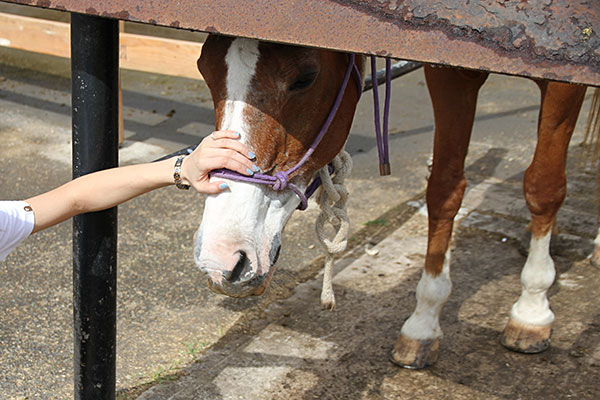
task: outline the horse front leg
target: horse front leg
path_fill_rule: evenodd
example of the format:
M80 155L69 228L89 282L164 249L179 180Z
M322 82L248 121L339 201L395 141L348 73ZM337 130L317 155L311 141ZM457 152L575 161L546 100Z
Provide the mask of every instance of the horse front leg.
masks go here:
M543 351L549 346L552 323L555 319L547 298L547 291L554 281L555 273L554 263L549 252L550 240L557 213L566 195L566 183L565 170L568 146L583 100L586 88L582 86L553 82L539 81L542 98L538 124L538 141L532 163L526 171L523 185L526 202L532 217L530 227L532 232L528 257L521 273L522 294L511 310L509 320L501 339L502 344L512 350L527 353L535 353Z
M464 162L467 152L474 119L478 92L487 77L486 73L438 67L425 67L425 74L433 106L435 125L435 132L432 169L426 192L429 220L428 244L424 271L416 291L417 304L413 313L403 325L400 336L391 354L391 361L403 367L419 369L432 364L436 361L442 332L439 323L440 312L451 291L450 266L450 254L449 247L454 219L461 204L466 184L464 176Z

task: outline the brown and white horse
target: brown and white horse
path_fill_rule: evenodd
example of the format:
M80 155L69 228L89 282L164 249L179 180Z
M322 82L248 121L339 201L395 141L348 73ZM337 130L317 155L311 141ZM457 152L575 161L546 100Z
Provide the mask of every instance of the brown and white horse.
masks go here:
M327 116L337 93L349 60L348 55L330 51L264 43L253 40L210 36L204 46L198 65L212 93L218 129L235 129L257 155L257 162L262 171L273 174L291 168L306 152ZM460 206L466 184L463 172L475 111L478 92L488 73L441 67L426 66L425 73L434 108L435 132L433 168L428 183L429 238L424 271L417 288L417 307L405 324L392 353L392 362L411 368L422 368L435 362L442 333L439 323L440 312L451 291L449 246L454 218ZM521 276L523 287L522 295L514 305L503 336L503 343L509 348L524 352L540 352L548 346L553 315L546 294L555 277L554 265L549 253L549 241L556 214L566 194L565 164L568 145L585 93L586 87L540 80L541 100L538 129L538 142L532 163L525 173L524 192L532 217L530 251ZM291 191L275 192L261 184L230 182L231 190L208 198L195 246L195 262L208 275L211 288L218 292L237 297L261 294L270 280L281 245L281 231L300 201ZM331 127L311 158L292 178L298 185L305 186L313 174L332 159L341 149L348 135L359 94L356 85L349 85ZM358 66L362 73L362 59L358 58Z
M308 150L327 118L338 93L350 61L350 56L339 52L260 42L255 40L210 35L204 44L198 66L212 94L217 129L229 129L239 131L241 138L256 154L256 163L263 173L272 175L292 168ZM195 251L195 262L209 277L212 290L235 297L242 297L262 294L272 275L281 246L281 233L290 216L300 203L298 197L290 190L276 192L267 186L251 183L230 181L230 190L207 198L201 225L196 236ZM290 176L290 181L301 188L306 187L315 172L331 161L342 149L349 132L360 93L358 85L352 83L347 85L338 110L323 139L306 162ZM362 57L357 57L355 63L362 74Z

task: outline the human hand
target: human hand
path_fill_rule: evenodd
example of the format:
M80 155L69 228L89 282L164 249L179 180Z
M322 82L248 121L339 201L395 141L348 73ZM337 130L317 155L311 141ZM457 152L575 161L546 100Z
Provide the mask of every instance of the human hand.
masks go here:
M197 191L201 193L211 194L215 194L227 189L228 185L223 181L210 182L208 174L210 171L221 168L225 168L246 175L251 175L255 172L259 172L259 169L254 162L255 156L246 145L242 144L239 140L240 136L237 132L229 130L214 131L212 134L204 138L195 150L188 156L184 158L181 168L181 175L183 183L191 185Z

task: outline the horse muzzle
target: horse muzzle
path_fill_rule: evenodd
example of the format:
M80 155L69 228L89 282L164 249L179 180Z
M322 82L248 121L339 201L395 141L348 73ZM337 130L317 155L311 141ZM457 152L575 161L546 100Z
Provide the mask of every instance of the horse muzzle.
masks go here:
M267 276L258 274L256 270L252 268L252 263L244 253L240 252L238 261L232 269L230 269L215 261L208 259L200 259L196 262L201 271L207 275L208 279L209 287L213 292L239 298L262 294Z
M223 280L216 281L209 277L208 283L209 289L215 293L225 295L236 298L242 298L252 296L259 296L263 293L267 286L268 276L266 275L259 276L256 276L242 283Z

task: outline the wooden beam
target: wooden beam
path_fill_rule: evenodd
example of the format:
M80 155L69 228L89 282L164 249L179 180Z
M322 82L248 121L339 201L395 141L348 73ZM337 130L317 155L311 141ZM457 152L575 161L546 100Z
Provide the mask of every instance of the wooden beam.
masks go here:
M66 23L43 20L34 18L2 13L0 13L0 45L7 47L61 57L70 58L70 26Z
M120 68L194 79L203 79L196 66L196 61L200 54L202 43L125 33L121 32L120 37ZM68 23L52 21L3 13L0 13L0 46L56 56L70 59L70 27Z
M120 37L120 60L122 68L128 69L195 79L203 79L197 67L196 62L200 55L202 47L201 43L155 37L126 33L122 33Z

